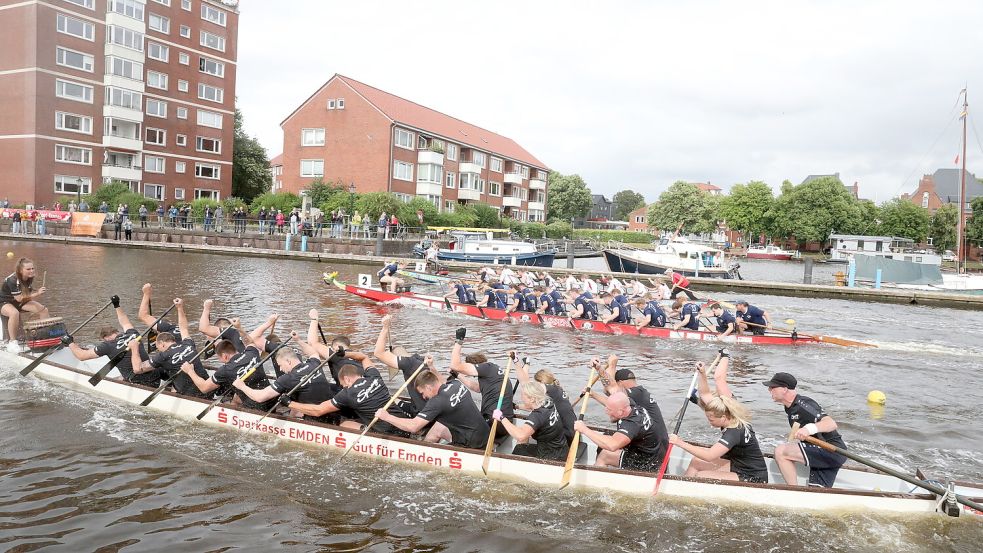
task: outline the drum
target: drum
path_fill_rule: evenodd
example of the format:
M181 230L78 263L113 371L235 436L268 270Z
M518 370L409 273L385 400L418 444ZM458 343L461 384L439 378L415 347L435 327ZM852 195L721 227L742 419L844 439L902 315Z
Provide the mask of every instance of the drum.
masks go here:
M23 323L23 327L26 338L27 345L31 351L44 351L58 345L62 336L68 333L61 317L52 317L43 319L28 321Z

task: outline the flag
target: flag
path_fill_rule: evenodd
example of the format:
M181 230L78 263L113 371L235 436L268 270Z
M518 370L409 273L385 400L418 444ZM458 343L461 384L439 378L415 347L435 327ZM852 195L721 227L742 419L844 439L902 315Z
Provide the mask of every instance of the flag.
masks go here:
M954 161L954 164L958 165L959 163L959 154L957 154Z

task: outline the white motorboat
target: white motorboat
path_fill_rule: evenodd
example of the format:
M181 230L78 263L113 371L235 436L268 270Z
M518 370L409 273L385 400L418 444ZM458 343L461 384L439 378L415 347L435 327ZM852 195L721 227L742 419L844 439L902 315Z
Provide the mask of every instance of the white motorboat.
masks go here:
M614 272L649 274L661 274L670 269L685 276L706 277L713 277L729 279L739 279L739 264L733 263L721 249L694 243L682 237L675 236L661 239L660 243L652 250L642 249L619 243L611 243L603 252L609 269Z

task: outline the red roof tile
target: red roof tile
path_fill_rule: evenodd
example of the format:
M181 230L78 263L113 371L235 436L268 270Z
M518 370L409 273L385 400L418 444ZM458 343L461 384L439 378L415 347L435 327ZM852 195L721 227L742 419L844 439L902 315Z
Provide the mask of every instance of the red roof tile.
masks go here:
M707 183L692 183L696 186L701 190L706 191L722 190L721 188L711 184Z
M270 158L269 164L271 167L281 165L283 165L283 154L281 153L271 159Z

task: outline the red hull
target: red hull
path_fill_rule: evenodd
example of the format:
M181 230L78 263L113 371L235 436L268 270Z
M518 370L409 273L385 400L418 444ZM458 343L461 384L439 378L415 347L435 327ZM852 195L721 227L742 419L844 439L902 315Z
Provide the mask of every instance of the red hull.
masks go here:
M749 253L745 255L749 259L754 259L775 260L786 261L791 260L794 254L773 254L753 253Z

